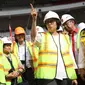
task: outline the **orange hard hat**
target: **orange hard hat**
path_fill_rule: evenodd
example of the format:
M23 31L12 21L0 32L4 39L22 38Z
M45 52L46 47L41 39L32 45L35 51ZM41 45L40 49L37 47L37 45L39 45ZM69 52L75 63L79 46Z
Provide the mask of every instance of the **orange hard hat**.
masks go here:
M14 32L16 35L21 34L25 34L25 32L24 28L20 27L16 27Z

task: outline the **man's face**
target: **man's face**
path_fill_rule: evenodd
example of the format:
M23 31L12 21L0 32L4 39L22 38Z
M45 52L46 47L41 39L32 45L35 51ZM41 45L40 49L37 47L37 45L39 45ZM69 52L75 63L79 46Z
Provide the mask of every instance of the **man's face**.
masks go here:
M16 38L18 42L23 42L25 38L25 34L19 34L15 36L17 37Z
M71 32L74 30L75 23L74 20L69 20L64 24L66 31Z
M11 51L11 44L4 44L3 49L3 50L5 54L9 54Z
M47 30L52 33L56 31L57 25L56 19L48 19L47 21L46 19L45 25L46 23Z

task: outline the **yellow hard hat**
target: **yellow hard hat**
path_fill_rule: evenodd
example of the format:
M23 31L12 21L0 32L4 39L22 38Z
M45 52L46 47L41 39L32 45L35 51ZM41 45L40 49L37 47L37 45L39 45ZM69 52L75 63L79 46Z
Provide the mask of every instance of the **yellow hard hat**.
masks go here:
M25 32L24 28L20 27L16 27L14 32L16 35L21 34L25 34Z

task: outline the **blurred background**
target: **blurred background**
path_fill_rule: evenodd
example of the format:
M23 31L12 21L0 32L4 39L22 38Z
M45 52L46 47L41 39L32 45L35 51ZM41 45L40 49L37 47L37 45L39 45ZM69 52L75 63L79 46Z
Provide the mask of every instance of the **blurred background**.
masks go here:
M0 37L7 36L9 36L9 27L11 27L12 31L13 34L15 27L20 26L21 26L26 30L27 36L30 33L31 25L30 7L30 3L32 3L37 10L38 14L38 18L37 25L39 25L43 27L43 21L44 15L45 15L47 11L52 10L58 13L60 17L60 19L62 15L66 13L68 13L72 15L76 20L77 24L81 22L85 22L85 0L0 0Z

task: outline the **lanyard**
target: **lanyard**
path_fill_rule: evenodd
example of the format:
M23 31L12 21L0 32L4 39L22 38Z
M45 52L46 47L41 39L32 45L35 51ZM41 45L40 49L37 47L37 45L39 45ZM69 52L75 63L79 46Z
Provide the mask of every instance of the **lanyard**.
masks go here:
M74 33L72 33L72 50L75 58L75 44Z

